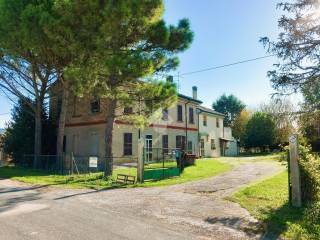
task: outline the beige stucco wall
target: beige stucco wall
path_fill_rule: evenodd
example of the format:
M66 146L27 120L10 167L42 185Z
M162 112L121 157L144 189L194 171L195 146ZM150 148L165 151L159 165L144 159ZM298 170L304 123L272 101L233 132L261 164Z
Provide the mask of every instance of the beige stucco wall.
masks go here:
M211 114L201 113L200 112L199 119L199 132L207 134L207 136L201 136L201 139L205 140L204 141L204 148L205 156L201 156L204 157L218 157L221 155L220 144L220 138L223 137L223 117L221 116L215 116ZM211 139L215 139L215 143L216 149L214 150L211 149ZM203 120L204 116L207 116L207 126L203 126ZM218 129L216 125L216 121L217 117L219 121L219 127Z
M98 124L93 126L87 126L67 127L65 132L66 138L66 153L69 153L73 152L75 156L98 156L99 158L103 158L105 149L105 142L104 140L105 124ZM115 124L113 135L113 153L115 162L127 162L136 161L137 155L138 133L139 129L129 125ZM162 148L162 135L168 135L168 144L170 149L176 149L176 136L185 136L185 130L153 127L148 127L141 130L141 136L145 139L145 135L152 135L153 148ZM132 156L123 156L124 133L132 133ZM197 154L198 140L197 142L198 135L197 131L188 131L188 141L192 141L193 149L193 153ZM158 154L157 150L154 150L154 154ZM96 137L93 135L99 135Z
M91 113L90 104L90 98L85 98L77 99L72 97L69 102L66 121L66 127L65 131L66 139L66 153L72 153L79 156L87 156L96 155L103 159L105 148L105 113L106 105L105 101L101 100L100 113ZM192 141L193 149L193 154L198 154L198 119L196 111L197 104L188 102L184 99L179 99L178 102L168 109L168 121L162 120L162 116L161 111L150 118L149 121L151 125L141 130L141 136L152 135L153 143L153 148L162 148L162 136L168 134L169 148L176 148L176 135L185 136L186 132L185 128L187 128L188 141ZM114 124L113 139L113 153L115 162L131 161L135 161L137 157L137 149L139 129L123 122L117 122ZM132 133L132 156L123 156L124 133ZM177 121L177 104L182 105L183 119L182 123ZM189 107L194 108L194 124L189 123ZM187 126L185 120L185 114L187 114ZM187 112L184 110L187 102Z

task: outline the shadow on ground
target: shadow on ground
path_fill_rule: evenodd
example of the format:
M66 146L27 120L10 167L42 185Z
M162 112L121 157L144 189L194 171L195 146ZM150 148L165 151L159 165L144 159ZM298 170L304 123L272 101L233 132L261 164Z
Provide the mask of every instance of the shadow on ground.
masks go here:
M286 203L281 207L276 210L266 209L261 213L266 217L263 222L263 224L265 227L265 232L264 239L268 239L272 240L279 239L280 235L288 229L288 223L298 223L303 218L303 214L304 208L296 208L289 205L289 203Z
M251 222L245 219L236 217L216 217L212 218L208 217L205 221L208 223L213 224L221 224L224 226L241 231L242 231L249 237L253 237L257 235L258 234L263 232L263 227L261 223L257 222Z

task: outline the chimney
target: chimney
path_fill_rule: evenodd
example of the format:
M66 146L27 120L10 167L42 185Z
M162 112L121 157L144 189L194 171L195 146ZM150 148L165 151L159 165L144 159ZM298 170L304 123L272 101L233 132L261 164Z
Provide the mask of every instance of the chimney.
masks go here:
M192 88L193 99L197 100L197 88L198 87L194 86Z
M169 75L171 76L168 76L166 80L167 80L167 82L173 83L173 76Z

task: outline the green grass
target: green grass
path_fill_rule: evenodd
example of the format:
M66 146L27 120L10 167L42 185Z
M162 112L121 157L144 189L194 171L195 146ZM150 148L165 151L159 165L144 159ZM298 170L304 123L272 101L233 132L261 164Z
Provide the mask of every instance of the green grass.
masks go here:
M237 157L225 157L222 159L227 160L232 160L235 162L252 162L267 161L271 161L286 162L287 161L285 152L282 152L278 153L260 154L244 155Z
M231 200L239 203L243 207L247 209L254 217L264 223L267 231L267 237L270 239L277 239L280 235L286 239L314 239L311 235L307 234L303 226L304 222L303 215L304 209L291 207L288 202L288 173L286 171L270 178L247 187L231 196Z
M231 165L227 164L215 159L201 159L196 161L196 165L185 168L184 172L182 173L180 177L176 177L159 181L149 181L139 185L140 186L148 187L155 186L166 186L171 185L178 184L190 181L198 180L218 175L219 174L223 173L229 170L231 170Z
M83 174L70 176L52 175L44 172L14 167L0 167L0 178L8 178L31 184L50 185L54 185L59 187L78 188L83 188L102 189L115 187L111 180L107 181L102 178L102 173ZM127 187L140 187L163 186L167 186L211 177L227 171L231 169L231 165L222 162L218 160L208 159L196 160L196 166L187 167L180 177L176 177L159 181L148 181L142 184L138 184L129 186ZM114 180L117 174L121 174L136 175L136 168L118 168L114 170L113 177ZM157 167L152 165L148 167Z

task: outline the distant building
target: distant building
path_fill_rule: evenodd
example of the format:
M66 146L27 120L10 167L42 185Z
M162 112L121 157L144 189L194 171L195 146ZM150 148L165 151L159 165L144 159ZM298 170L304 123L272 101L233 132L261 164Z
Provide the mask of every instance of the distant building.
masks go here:
M239 155L239 150L238 143L233 137L231 128L224 127L224 114L202 106L198 107L199 127L199 156L204 157L234 156Z

